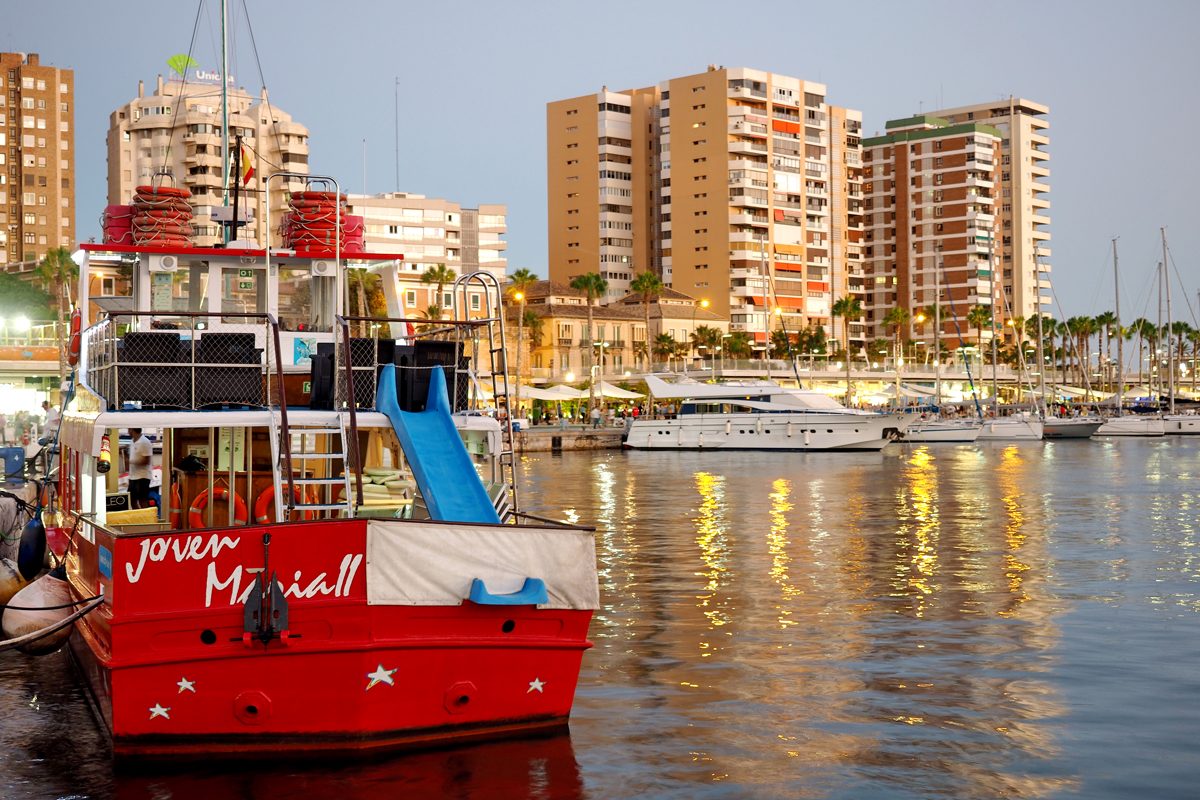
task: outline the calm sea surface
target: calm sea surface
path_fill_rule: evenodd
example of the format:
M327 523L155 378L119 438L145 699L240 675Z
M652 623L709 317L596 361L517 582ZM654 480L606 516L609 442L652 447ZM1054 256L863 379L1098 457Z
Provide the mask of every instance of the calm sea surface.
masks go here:
M0 653L0 798L392 798L396 797L961 798L1029 797L1180 798L1200 796L1200 440L1170 439L890 447L880 454L620 453L539 454L521 462L525 506L533 513L556 513L596 526L603 608L594 617L569 735L361 762L128 772L114 769L63 654L40 660Z

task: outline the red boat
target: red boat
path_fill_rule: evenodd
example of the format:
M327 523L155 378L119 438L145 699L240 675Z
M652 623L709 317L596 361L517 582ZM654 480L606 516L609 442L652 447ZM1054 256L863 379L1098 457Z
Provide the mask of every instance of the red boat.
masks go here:
M79 283L86 314L90 277L107 264L131 271L134 296L107 300L107 314L81 333L81 359L58 445L57 502L45 515L51 559L63 564L75 599L103 598L102 605L76 619L70 642L118 755L196 756L423 747L445 742L518 735L567 725L598 587L592 530L528 518L515 509L510 425L501 419L507 394L502 358L503 320L498 282L487 272L462 276L454 286L456 317L421 335L403 318L365 320L344 316L347 274L343 252L107 245L86 245ZM124 488L101 454L117 452L121 431L154 433L162 455L157 508L125 508L144 487ZM394 299L396 257L355 252L353 266L379 272ZM466 314L470 294L484 297L477 319Z

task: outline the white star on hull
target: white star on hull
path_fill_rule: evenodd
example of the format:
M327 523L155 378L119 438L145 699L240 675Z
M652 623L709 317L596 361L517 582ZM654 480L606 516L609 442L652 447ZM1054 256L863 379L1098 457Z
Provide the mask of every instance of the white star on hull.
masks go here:
M154 707L148 708L151 713L150 720L160 716L166 719L170 719L169 714L170 708L165 708L161 706L162 705L157 703Z
M385 670L381 663L379 663L375 672L365 674L370 680L364 691L368 690L378 684L382 683L390 686L394 686L394 680L392 676L398 669Z
M543 688L546 682L542 682L536 676L533 681L529 683L529 687L527 690L527 694L535 690L540 693L544 693Z
M186 691L184 690L194 693L196 691L194 687L195 681L190 681L185 678L187 677L182 677L180 681L175 684L179 687L179 693Z

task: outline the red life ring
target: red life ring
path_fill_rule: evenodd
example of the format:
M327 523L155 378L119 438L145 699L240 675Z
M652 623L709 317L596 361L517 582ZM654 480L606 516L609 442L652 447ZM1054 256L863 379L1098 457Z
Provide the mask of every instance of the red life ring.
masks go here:
M182 505L179 484L175 483L172 487L172 491L170 501L170 506L169 517L172 530L179 530L182 526Z
M267 512L269 507L274 499L274 487L267 487L260 494L256 500L254 510L256 523L263 524L272 522ZM300 487L293 484L294 497L297 503L303 503L304 499ZM314 512L306 509L303 513L303 520L312 520L315 516Z
M337 195L333 192L317 191L304 191L292 192L290 197L306 200L323 200L332 202L336 196L340 201L345 202L348 197L344 194Z
M140 186L136 187L135 192L139 195L178 197L186 198L191 196L191 192L187 189L182 187L163 186Z
M75 367L79 361L81 345L81 328L82 320L80 307L76 307L71 314L70 335L68 349L68 362L71 367Z
M204 490L193 501L188 513L188 526L193 529L205 527L202 511L209 503L208 491ZM234 493L235 511L235 525L246 525L248 520L247 508L240 495ZM213 491L214 498L218 500L227 500L230 492L224 487L215 487Z

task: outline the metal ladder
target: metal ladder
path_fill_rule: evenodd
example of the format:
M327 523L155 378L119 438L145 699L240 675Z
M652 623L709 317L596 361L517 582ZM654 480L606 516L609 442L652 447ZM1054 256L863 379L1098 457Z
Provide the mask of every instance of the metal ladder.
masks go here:
M346 450L347 434L342 414L336 413L337 426L289 424L289 432L292 437L300 436L300 450L290 450L292 468L298 471L300 477L294 477L290 483L300 492L300 501L283 496L287 489L287 461L283 447L292 448L292 442L280 442L280 429L277 423L271 426L271 445L279 479L275 483L277 523L286 521L290 510L313 513L316 519L327 513L329 518L334 518L342 511L348 519L354 517L354 497L352 490L350 460ZM306 452L304 436L332 436L325 453ZM310 477L306 475L308 462L326 462L326 477ZM341 460L343 464L343 475L339 477L332 474L335 460ZM310 492L308 487L316 487L316 503L309 503ZM342 501L338 501L336 495L338 486L343 490Z
M498 457L500 472L499 479L510 487L512 510L517 509L517 492L515 478L515 462L512 427L513 410L510 404L504 329L504 311L501 285L494 275L485 271L476 271L459 277L455 282L452 295L455 322L469 320L466 298L468 289L474 284L483 291L484 303L484 318L477 320L487 331L487 347L489 358L491 387L497 411L503 406L506 416L501 424L501 447ZM456 338L461 344L465 326L456 326ZM453 390L456 394L460 371L455 364L455 386ZM463 376L469 380L475 376Z

